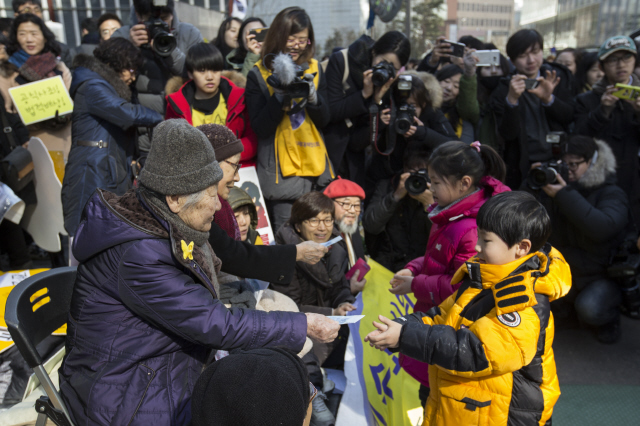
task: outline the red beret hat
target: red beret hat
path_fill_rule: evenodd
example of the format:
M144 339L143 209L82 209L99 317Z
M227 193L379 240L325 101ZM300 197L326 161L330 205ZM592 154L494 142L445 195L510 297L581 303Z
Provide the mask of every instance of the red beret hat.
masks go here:
M362 200L366 199L365 198L365 193L363 189L356 183L338 176L338 178L329 184L324 191L324 194L330 198L333 199L344 197L358 197Z

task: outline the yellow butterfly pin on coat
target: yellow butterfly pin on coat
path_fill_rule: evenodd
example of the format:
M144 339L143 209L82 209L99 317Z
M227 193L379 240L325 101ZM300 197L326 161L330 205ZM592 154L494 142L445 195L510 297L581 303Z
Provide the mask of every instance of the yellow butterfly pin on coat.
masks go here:
M187 258L191 260L193 260L193 254L194 243L193 241L191 242L187 245L185 241L181 239L181 245L183 253L183 254L185 261Z

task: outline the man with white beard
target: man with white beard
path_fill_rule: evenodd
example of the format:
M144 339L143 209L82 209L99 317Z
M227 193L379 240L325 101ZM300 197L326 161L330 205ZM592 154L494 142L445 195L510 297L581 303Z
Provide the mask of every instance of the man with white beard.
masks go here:
M362 202L365 198L365 192L359 185L349 180L338 177L337 179L330 183L324 191L324 194L333 199L335 207L335 223L339 230L348 248L349 268L353 267L359 258L365 259L363 242L359 230L359 218L362 206Z

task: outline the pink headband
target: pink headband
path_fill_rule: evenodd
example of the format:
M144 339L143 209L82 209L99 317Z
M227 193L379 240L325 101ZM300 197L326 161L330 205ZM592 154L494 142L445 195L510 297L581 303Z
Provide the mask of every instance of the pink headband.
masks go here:
M480 153L480 148L481 144L480 141L476 141L470 144L470 146L474 148Z

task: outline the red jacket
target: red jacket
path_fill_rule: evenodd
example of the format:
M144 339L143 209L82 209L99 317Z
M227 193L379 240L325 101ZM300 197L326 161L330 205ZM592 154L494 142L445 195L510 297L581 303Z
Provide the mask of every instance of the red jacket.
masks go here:
M244 149L241 155L241 161L242 167L255 166L256 162L255 158L257 154L257 137L253 131L249 123L249 117L245 107L244 98L244 89L237 86L225 77L221 77L220 86L220 90L225 99L228 109L228 113L225 125L230 129L241 139ZM176 92L167 96L167 106L166 119L183 118L192 124L191 106L188 98L189 88L193 94L195 91L195 86L191 79Z

